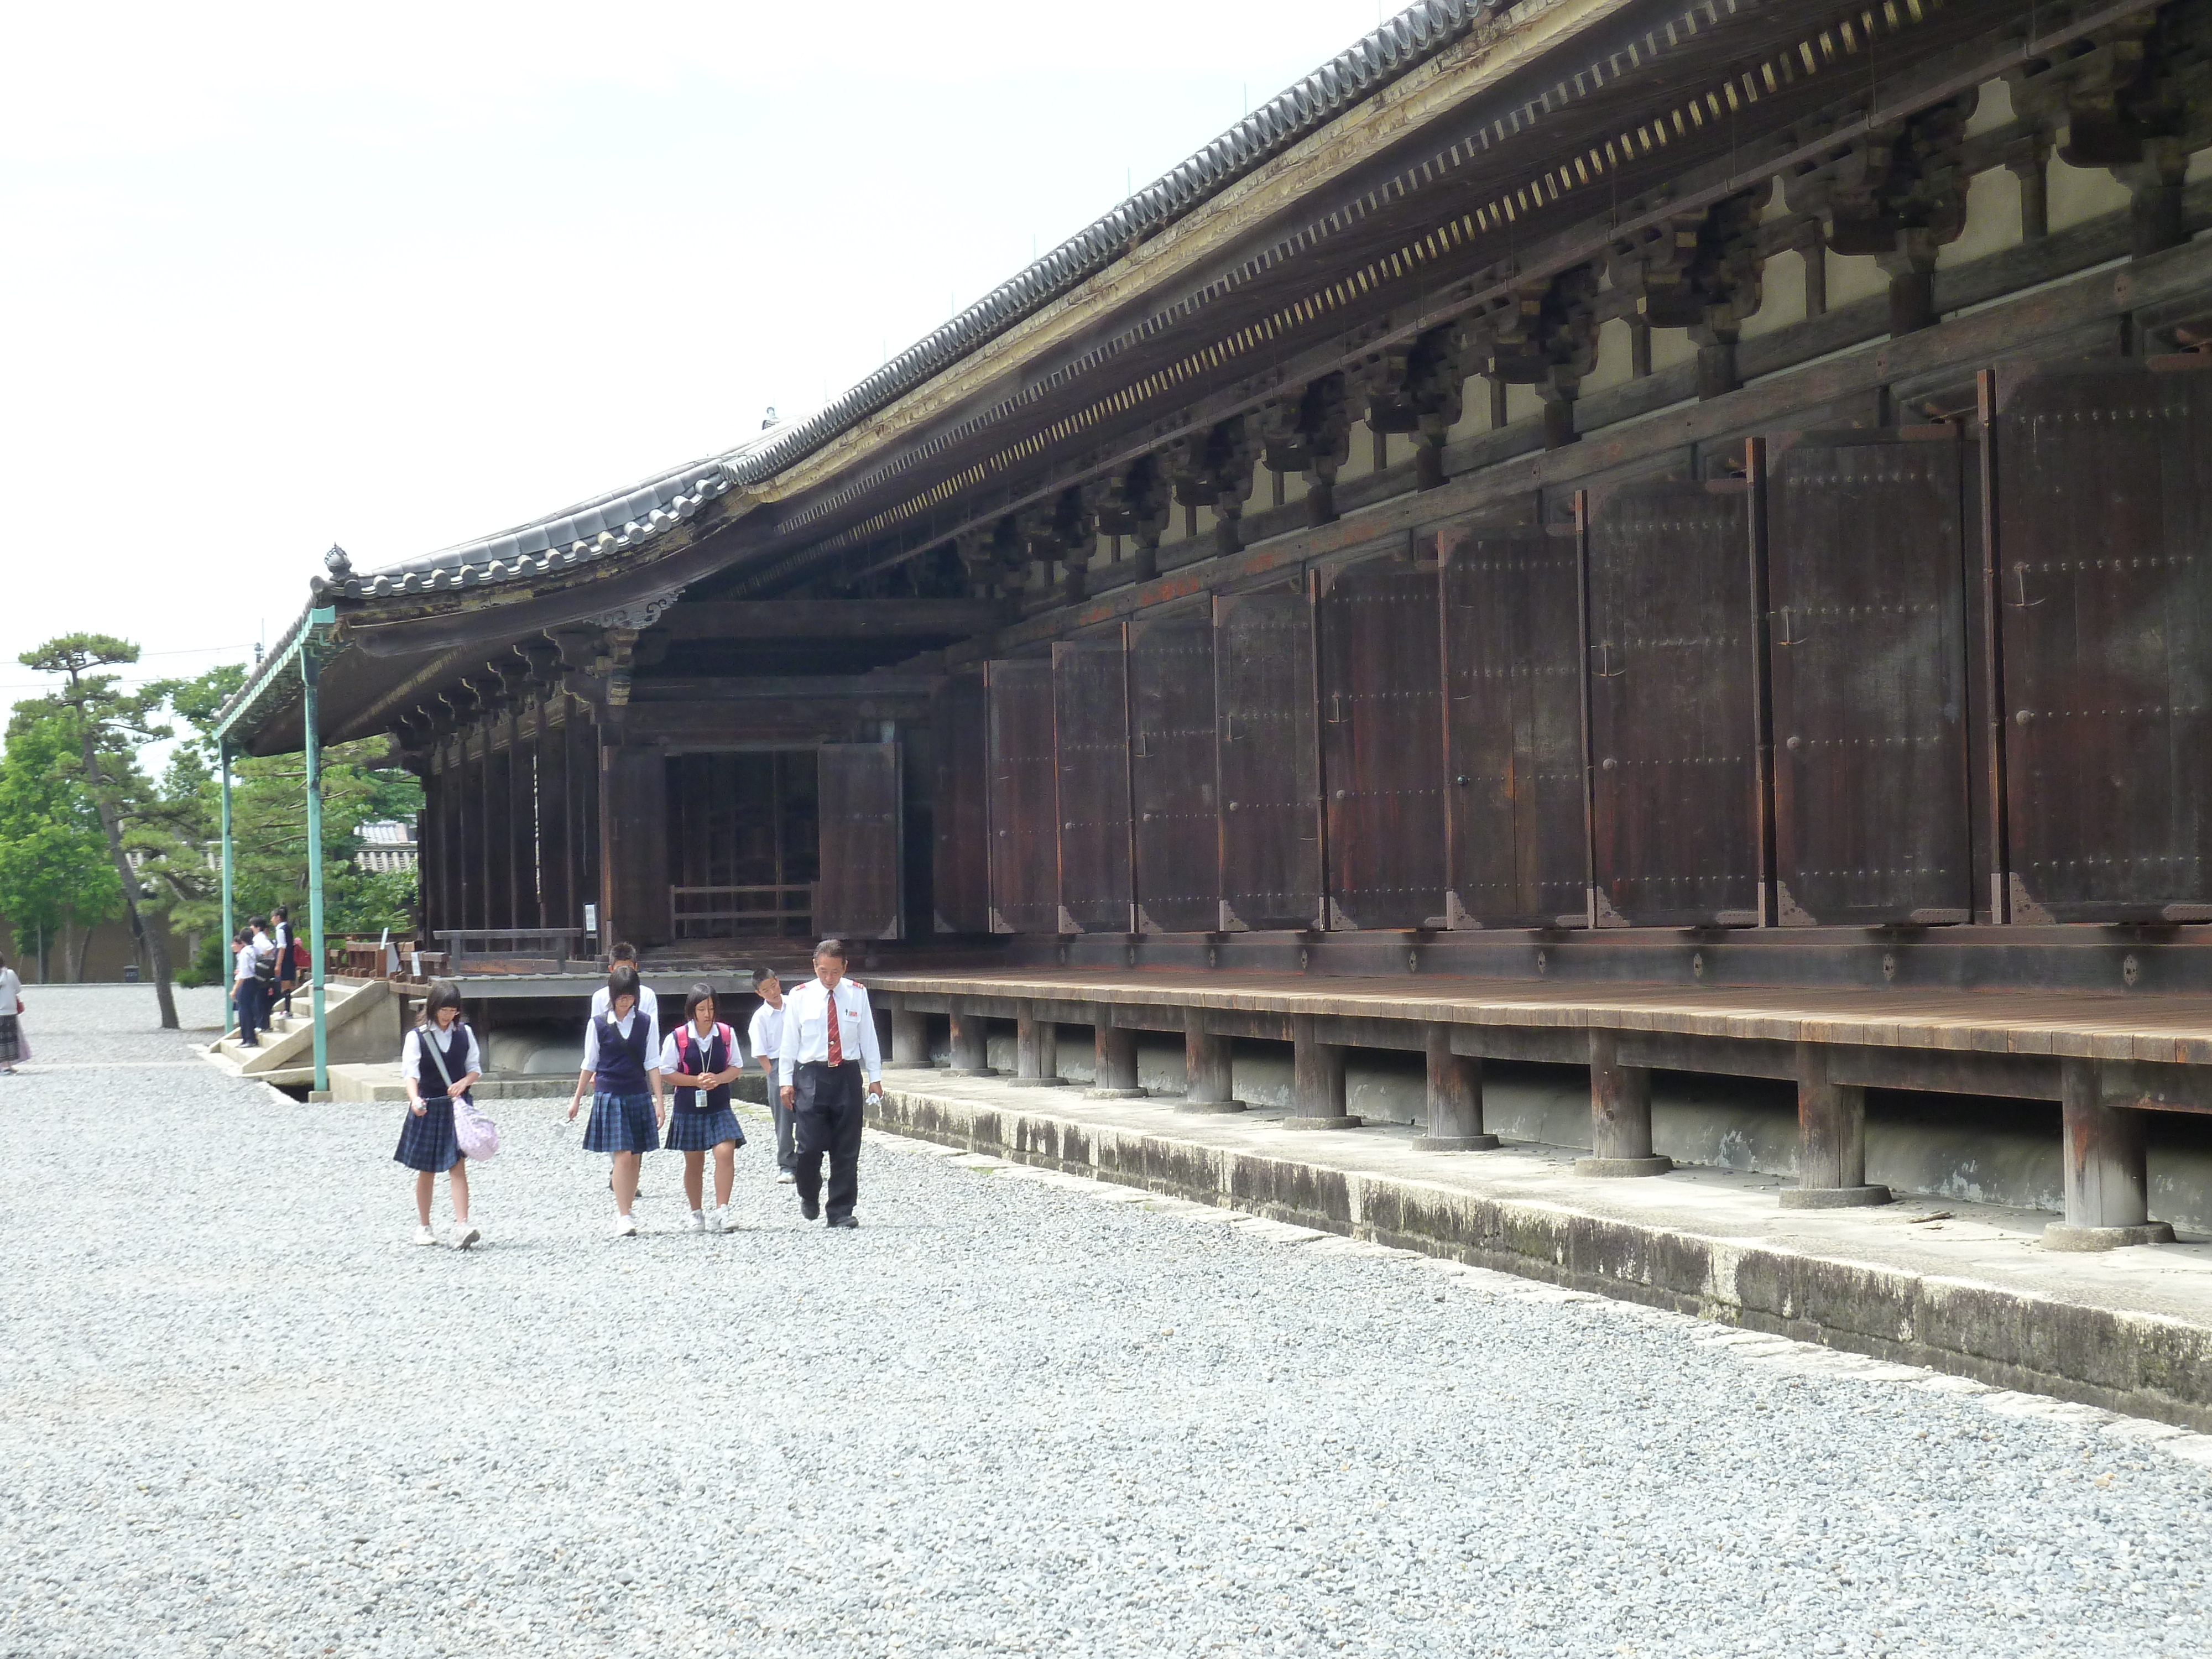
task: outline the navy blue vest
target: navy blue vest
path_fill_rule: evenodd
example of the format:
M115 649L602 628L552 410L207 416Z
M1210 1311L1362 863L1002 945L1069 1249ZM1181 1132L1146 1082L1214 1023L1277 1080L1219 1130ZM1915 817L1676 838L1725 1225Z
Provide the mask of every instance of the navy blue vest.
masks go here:
M647 1094L651 1087L645 1067L648 1022L641 1011L633 1011L629 1036L621 1035L611 1014L596 1017L598 1057L594 1070L594 1088L597 1092L632 1097Z
M468 1036L465 1022L457 1018L449 1029L443 1042L440 1042L434 1024L417 1026L416 1034L422 1048L418 1056L418 1090L425 1102L449 1097L446 1077L440 1073L431 1052L434 1048L444 1055L447 1074L457 1080L467 1072Z
M702 1044L695 1026L688 1020L676 1032L679 1070L697 1077L725 1070L729 1063L728 1045L720 1022L708 1039ZM679 1087L675 1093L678 1108L711 1110L728 1107L731 1090L726 1085L707 1091ZM704 1103L698 1097L704 1093Z

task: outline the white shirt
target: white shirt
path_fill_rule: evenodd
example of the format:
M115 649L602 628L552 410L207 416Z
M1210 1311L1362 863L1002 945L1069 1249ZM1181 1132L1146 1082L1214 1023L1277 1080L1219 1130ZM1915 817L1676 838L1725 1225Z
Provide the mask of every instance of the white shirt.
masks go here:
M235 981L241 983L251 981L255 978L254 965L258 953L252 945L240 946L236 955Z
M647 1021L647 1042L645 1052L648 1059L654 1054L656 1034L650 1016L639 1008L634 1008L629 1013L613 1022L614 1029L626 1041L630 1036L635 1023L641 1019ZM595 1017L587 1025L582 1067L586 1071L596 1071L599 1054L598 1020Z
M425 1028L418 1027L410 1030L404 1041L401 1067L404 1079L420 1084L422 1075L422 1053L416 1032ZM453 1081L458 1082L460 1076L471 1073L481 1074L483 1068L479 1046L473 1028L462 1024L466 1040L465 1063L455 1072ZM445 1040L451 1034L437 1032L434 1024L430 1027L433 1041L438 1042L441 1050L449 1046ZM434 1074L437 1067L433 1062L429 1070Z
M681 1062L678 1049L678 1036L685 1028L690 1030L696 1058L703 1057L706 1046L713 1040L711 1029L707 1038L702 1039L694 1023L687 1021L663 1040L659 1049L659 1069L665 1075L685 1073L689 1071ZM743 1068L745 1063L742 1045L732 1028L730 1033L731 1051L722 1069L732 1067ZM693 1076L702 1073L688 1072Z
M817 977L786 994L782 1036L777 1054L780 1086L791 1086L797 1065L827 1060L827 1009L834 994L840 1022L841 1051L846 1061L860 1060L867 1083L880 1081L881 1062L874 1023L866 991L848 979L842 980L833 993Z
M651 988L641 985L637 1006L649 1022L646 1053L649 1062L659 1049L660 1041L657 999ZM611 994L603 985L594 993L591 1006L591 1017L592 1020L611 1012ZM587 1056L596 1053L596 1048L587 1037ZM629 1029L625 1026L623 1032L627 1036Z
M0 967L0 1016L15 1016L21 994L21 981L13 969Z
M750 1019L748 1036L750 1051L755 1059L777 1059L785 1025L785 1006L771 1007L763 1001Z
M266 933L258 931L253 934L252 948L257 955L266 955L273 953L276 947Z

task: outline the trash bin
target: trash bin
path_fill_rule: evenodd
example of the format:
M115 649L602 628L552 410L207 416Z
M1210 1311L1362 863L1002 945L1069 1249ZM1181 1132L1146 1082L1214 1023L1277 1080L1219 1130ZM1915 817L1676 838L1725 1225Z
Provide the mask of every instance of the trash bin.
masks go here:
M137 983L140 981L140 974L137 964L125 964L124 970L124 979L126 983Z

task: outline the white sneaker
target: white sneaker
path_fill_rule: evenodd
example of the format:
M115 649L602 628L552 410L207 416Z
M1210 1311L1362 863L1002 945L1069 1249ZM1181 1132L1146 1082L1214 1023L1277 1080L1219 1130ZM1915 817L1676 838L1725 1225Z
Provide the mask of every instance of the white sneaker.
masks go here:
M701 1210L694 1209L690 1213L690 1219L692 1231L704 1233L708 1229L707 1218Z
M617 1237L637 1237L639 1231L636 1223L631 1216L619 1215L613 1229L613 1236Z
M788 1170L780 1170L776 1177L778 1184L795 1184L795 1173Z
M419 1225L411 1242L417 1246L434 1246L438 1241L434 1231L427 1223Z
M479 1242L482 1237L480 1230L472 1224L461 1222L453 1246L457 1249L466 1250Z
M719 1233L725 1233L735 1231L736 1224L731 1217L728 1209L726 1206L718 1207L714 1213L711 1231Z

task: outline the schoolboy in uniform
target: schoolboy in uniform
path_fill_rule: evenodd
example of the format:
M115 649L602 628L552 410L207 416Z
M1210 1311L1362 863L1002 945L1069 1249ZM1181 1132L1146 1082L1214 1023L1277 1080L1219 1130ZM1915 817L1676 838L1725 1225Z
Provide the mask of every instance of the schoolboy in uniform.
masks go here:
M637 989L638 1006L647 1019L652 1039L651 1054L657 1056L663 1028L658 1018L657 997L652 988L643 983L641 978ZM609 971L625 965L635 972L638 971L637 948L627 942L616 944L610 953ZM605 985L594 991L590 1016L594 1018L610 1012L610 994Z
M777 1076L776 1063L785 1023L785 1003L778 975L771 968L761 967L753 970L753 988L762 1000L749 1026L748 1045L763 1073L775 1137L779 1184L793 1184L796 1161L792 1115L783 1100Z
M817 976L789 994L777 1062L781 1101L794 1115L795 1180L803 1217L811 1221L823 1212L822 1159L828 1155L827 1224L832 1228L856 1228L857 1164L863 1128L863 1083L868 1095L881 1098L881 1060L866 990L844 979L845 951L840 940L826 939L817 945L813 957Z

